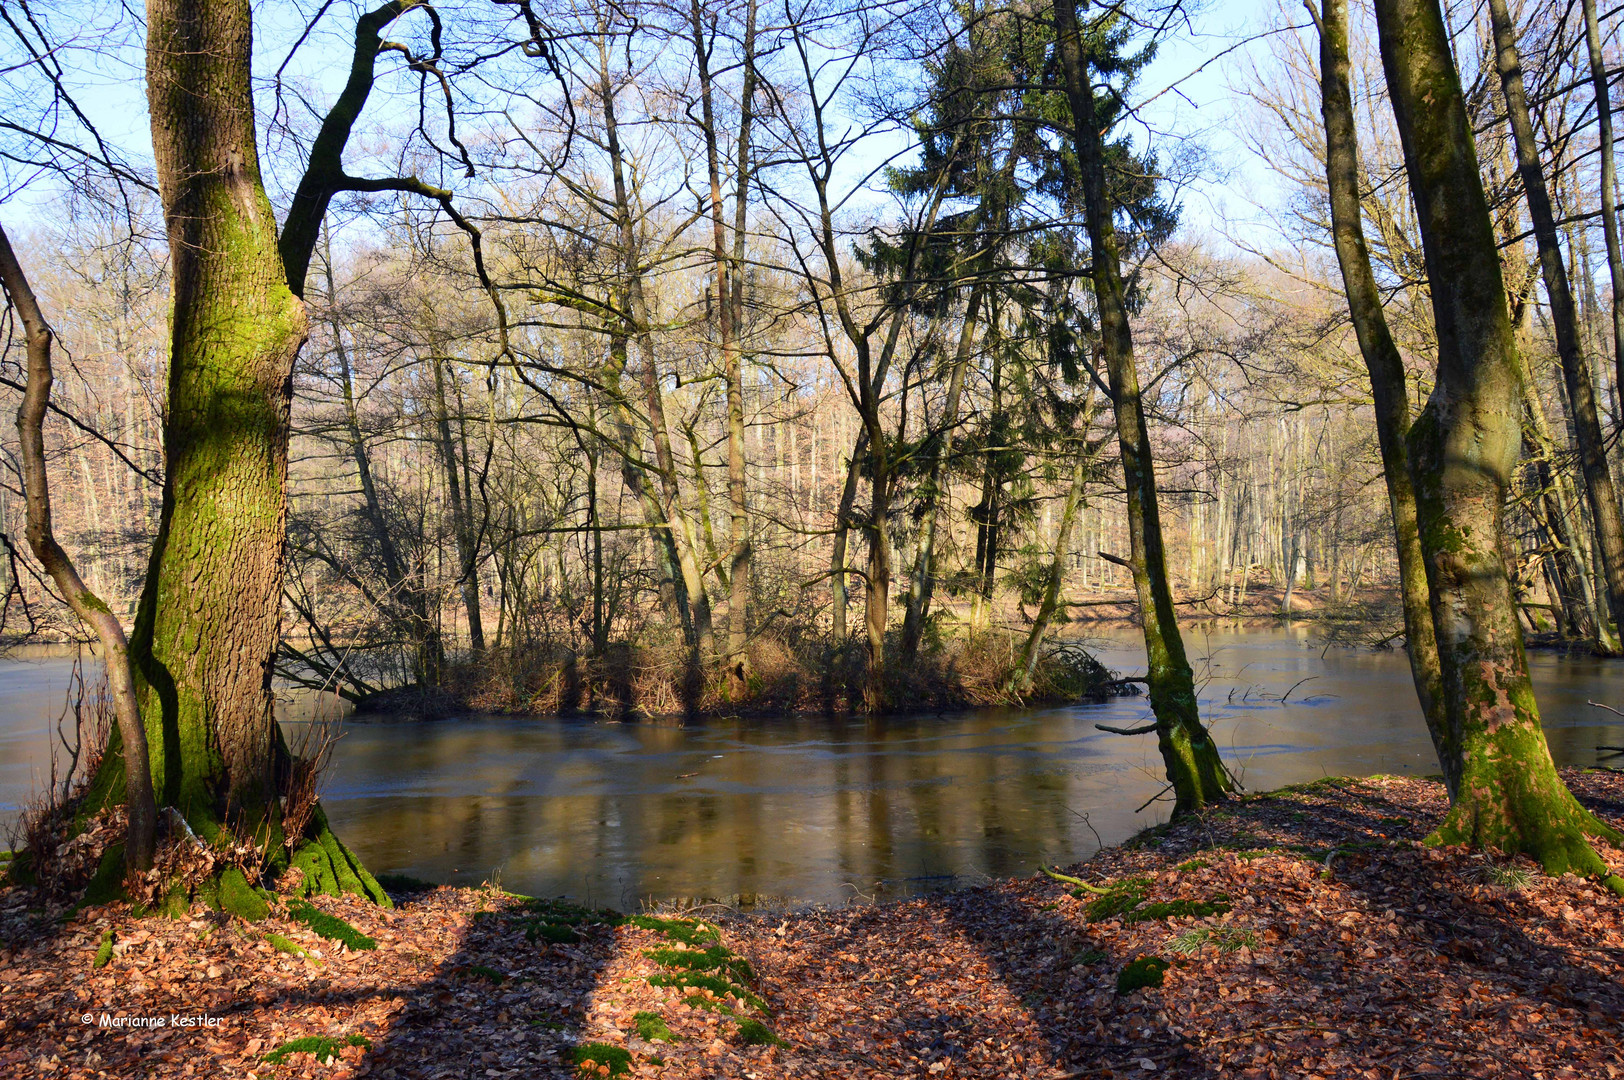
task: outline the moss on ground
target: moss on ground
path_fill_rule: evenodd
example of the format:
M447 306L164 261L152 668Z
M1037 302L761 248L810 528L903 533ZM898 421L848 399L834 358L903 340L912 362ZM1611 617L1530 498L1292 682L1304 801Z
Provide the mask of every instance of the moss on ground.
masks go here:
M433 883L404 874L391 873L377 874L376 879L379 885L391 894L400 894L404 895L429 891L439 887Z
M699 972L719 972L741 983L755 982L755 974L749 962L724 946L718 944L705 949L685 948L660 948L645 950L645 954L662 967Z
M370 950L376 948L377 942L359 931L345 920L323 912L306 902L295 899L288 902L288 916L305 925L322 937L339 942L353 950Z
M709 990L719 998L731 996L764 1013L771 1013L764 1001L751 991L714 975L684 971L655 974L647 980L650 986L683 989Z
M1150 987L1160 987L1164 981L1165 973L1171 965L1167 960L1152 956L1142 956L1129 963L1118 976L1116 991L1118 995L1124 995L1139 989Z
M622 1075L631 1070L631 1055L625 1049L607 1044L595 1042L577 1046L572 1055L579 1075L587 1080L594 1080L599 1077L612 1077Z
M741 1042L747 1045L761 1045L786 1047L788 1044L763 1023L752 1018L737 1021L737 1031Z
M679 1040L671 1031L665 1020L657 1013L650 1011L640 1011L634 1014L633 1019L639 1037L649 1042L661 1041L673 1043Z
M103 931L93 961L93 968L99 969L108 965L113 957L114 933L110 928Z
M696 920L681 918L669 918L645 915L630 916L626 921L628 925L660 933L672 941L695 947L718 944L721 938L718 929Z
M313 962L320 963L307 949L290 939L276 933L268 933L265 938L266 942L272 945L277 951L304 958L310 958Z
M290 1055L297 1053L310 1053L318 1063L326 1064L338 1057L345 1046L371 1047L370 1041L359 1035L354 1034L341 1038L322 1036L307 1036L289 1041L262 1056L263 1061L274 1064L284 1064Z

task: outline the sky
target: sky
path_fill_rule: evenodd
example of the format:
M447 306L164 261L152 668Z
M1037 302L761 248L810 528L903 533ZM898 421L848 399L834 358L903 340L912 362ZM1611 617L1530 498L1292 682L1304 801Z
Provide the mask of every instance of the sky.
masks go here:
M1164 42L1153 65L1141 76L1136 99L1145 103L1132 126L1135 144L1156 148L1165 162L1183 143L1198 146L1205 157L1199 178L1180 194L1184 228L1220 246L1239 228L1254 233L1267 219L1260 209L1278 198L1273 175L1238 136L1247 120L1242 100L1231 89L1250 52L1265 47L1255 36L1280 17L1271 0L1206 0L1196 18ZM119 18L120 0L65 0L53 8L44 8L54 35L70 43L64 59L74 94L103 135L130 159L144 161L150 153L138 30ZM298 77L318 80L327 93L335 93L348 66L348 33L354 19L349 4L339 0L291 69ZM264 79L275 71L314 0L301 0L295 5L256 3L257 76ZM34 191L9 199L8 216L37 216L47 210ZM123 48L91 54L88 50L107 42L112 33ZM880 152L893 154L902 146L899 140Z

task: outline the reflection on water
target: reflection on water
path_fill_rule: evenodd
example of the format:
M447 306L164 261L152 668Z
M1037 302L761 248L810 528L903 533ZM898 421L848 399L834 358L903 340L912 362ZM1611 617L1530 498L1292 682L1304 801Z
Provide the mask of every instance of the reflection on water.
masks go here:
M856 896L893 895L1074 860L1166 817L1166 802L1135 811L1161 790L1153 736L1126 738L1096 731L1095 723L1129 727L1149 714L1143 698L1051 710L997 710L874 721L815 718L719 721L692 726L474 717L419 724L350 724L336 752L324 800L335 826L369 866L442 881L477 882L497 874L508 889L630 907L649 897L753 895L797 901L838 901ZM1436 771L1402 653L1315 649L1301 630L1229 631L1190 635L1204 671L1203 706L1227 759L1249 788L1262 789L1332 774ZM1585 702L1624 703L1624 664L1539 654L1531 658L1551 749L1560 764L1594 764L1597 744L1624 744L1624 721ZM38 702L7 692L0 722L0 797L8 814L26 791L28 745L43 729ZM1143 652L1130 632L1093 640L1103 662L1125 672L1142 671ZM56 668L0 664L0 693L15 685L42 695Z

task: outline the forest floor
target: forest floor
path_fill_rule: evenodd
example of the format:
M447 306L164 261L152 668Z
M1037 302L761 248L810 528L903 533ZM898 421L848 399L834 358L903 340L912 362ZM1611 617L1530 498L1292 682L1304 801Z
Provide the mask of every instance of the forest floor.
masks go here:
M350 951L281 913L252 926L197 909L190 920L132 919L124 905L90 909L67 921L29 910L27 894L0 891L0 1077L680 1077L684 1078L1107 1077L1591 1078L1624 1076L1624 904L1592 881L1543 878L1527 860L1501 860L1417 843L1446 807L1442 786L1418 779L1332 780L1238 800L1198 821L1150 831L1069 871L1112 891L1104 898L1039 875L894 904L767 915L698 910L684 920L602 918L564 904L515 897L493 888L413 892L392 912L320 897L317 907L348 919L377 946ZM1624 771L1567 771L1576 794L1606 819L1624 825ZM1161 984L1119 993L1123 972L1143 956L1168 961ZM298 1038L334 1040L332 1061L291 1050L278 1065L264 1059ZM275 949L270 933L309 950L306 958ZM166 1020L159 1029L112 1025L151 1016ZM592 1063L574 1065L577 1047L593 1044ZM1603 851L1614 867L1624 865L1624 851Z

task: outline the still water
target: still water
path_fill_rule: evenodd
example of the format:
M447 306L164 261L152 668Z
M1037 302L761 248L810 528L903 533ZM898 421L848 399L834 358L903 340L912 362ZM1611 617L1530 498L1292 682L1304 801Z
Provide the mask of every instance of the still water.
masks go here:
M800 903L902 895L1075 860L1166 818L1168 803L1150 802L1162 787L1154 737L1107 735L1094 725L1132 727L1150 715L1144 698L1121 698L1103 705L914 716L884 720L803 718L715 721L692 725L467 716L426 723L347 724L322 797L335 827L372 869L468 884L496 878L508 889L632 908L648 898L707 897ZM1436 772L1402 653L1321 648L1303 628L1191 632L1204 712L1232 768L1253 791L1337 774ZM1540 653L1530 656L1547 734L1558 764L1596 764L1599 744L1624 745L1624 719L1587 704L1592 699L1624 708L1624 663ZM27 658L0 662L0 820L10 820L40 775L70 661ZM1143 673L1144 653L1133 631L1088 638L1103 662L1126 674ZM297 742L297 715L309 703L293 702L289 739Z

